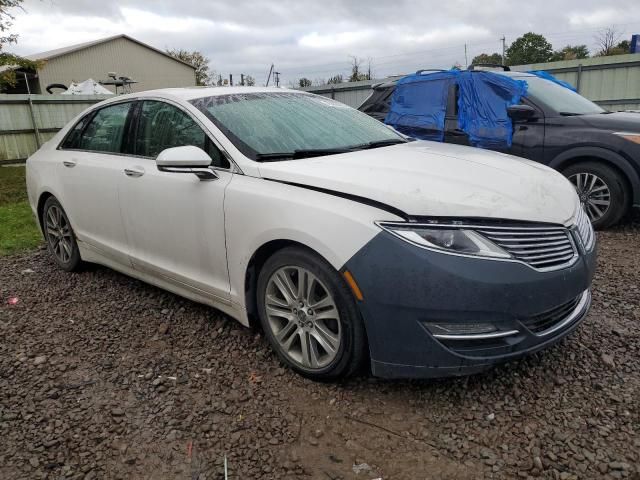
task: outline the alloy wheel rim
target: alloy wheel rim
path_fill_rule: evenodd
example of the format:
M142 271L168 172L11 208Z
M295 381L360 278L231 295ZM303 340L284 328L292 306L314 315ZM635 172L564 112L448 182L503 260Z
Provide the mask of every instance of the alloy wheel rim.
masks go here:
M73 251L73 247L71 229L68 220L59 207L53 205L47 210L46 219L46 229L48 242L52 251L58 260L63 263L68 263L71 258Z
M269 327L277 343L288 358L307 370L318 370L325 367L336 359L342 339L341 320L334 300L326 286L312 273L306 269L298 266L285 266L274 272L267 283L265 298L265 308Z
M602 178L592 173L577 173L568 178L574 186L579 197L583 208L587 213L593 223L603 217L609 209L611 204L611 193L609 187Z

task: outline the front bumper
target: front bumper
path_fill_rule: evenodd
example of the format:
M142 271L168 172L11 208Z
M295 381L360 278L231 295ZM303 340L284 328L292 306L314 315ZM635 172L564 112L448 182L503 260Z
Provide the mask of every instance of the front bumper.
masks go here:
M345 265L356 280L365 299L358 304L367 329L373 374L382 377L438 377L470 374L484 370L498 363L524 356L552 345L575 329L588 312L591 299L589 290L595 269L596 257L595 248L568 268L549 272L538 271L522 263L448 255L416 247L386 232L381 232ZM496 330L487 334L469 332L448 334L434 331L430 325L436 324L473 326L482 323L495 325Z

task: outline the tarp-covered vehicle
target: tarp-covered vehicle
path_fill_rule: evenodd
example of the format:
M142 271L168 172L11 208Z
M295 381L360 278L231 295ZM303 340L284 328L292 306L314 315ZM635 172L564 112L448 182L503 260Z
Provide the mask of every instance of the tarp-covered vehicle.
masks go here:
M596 228L604 228L618 223L631 206L640 207L640 114L624 112L610 113L575 92L571 87L543 72L512 72L505 67L504 71L471 70L467 71L419 71L412 75L373 86L372 94L358 109L412 137L491 149L534 160L559 170L573 183L588 214Z

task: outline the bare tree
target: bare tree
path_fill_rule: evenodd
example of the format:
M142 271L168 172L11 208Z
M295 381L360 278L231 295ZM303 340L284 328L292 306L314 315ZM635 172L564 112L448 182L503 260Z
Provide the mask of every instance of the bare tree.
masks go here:
M595 37L600 49L597 54L597 56L605 56L612 55L615 48L619 41L621 37L621 33L616 30L615 26L611 26L599 32Z

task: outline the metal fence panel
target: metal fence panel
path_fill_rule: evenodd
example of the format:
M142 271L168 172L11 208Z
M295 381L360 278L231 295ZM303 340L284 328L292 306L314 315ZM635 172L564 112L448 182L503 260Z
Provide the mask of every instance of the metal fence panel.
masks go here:
M111 97L107 95L76 96L64 95L6 95L0 95L0 163L6 163L23 161L37 150L36 127L42 143L46 142L71 120L91 105Z

